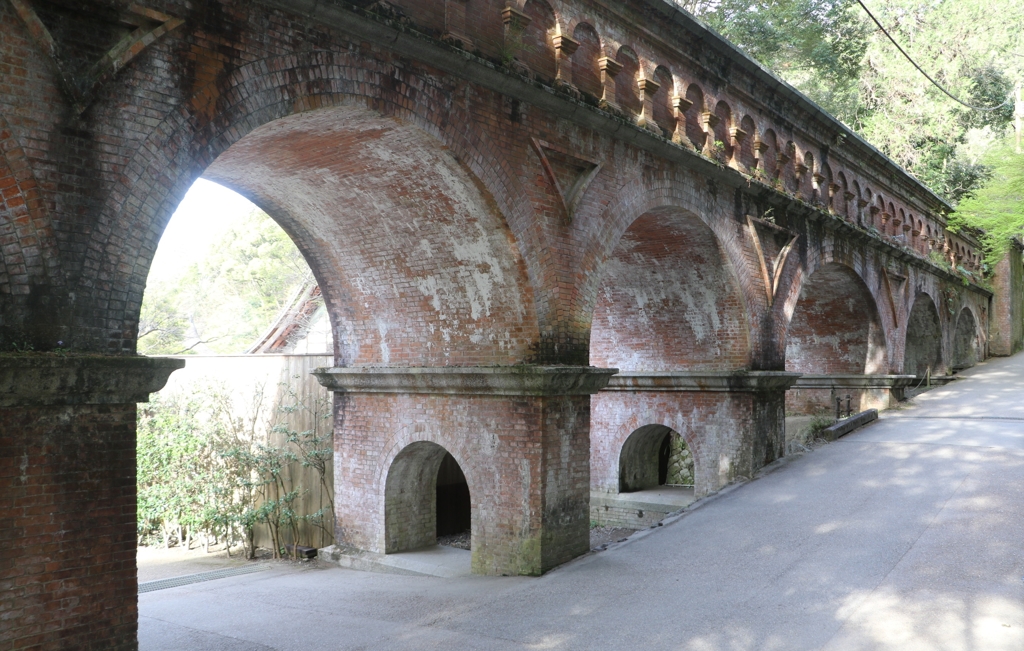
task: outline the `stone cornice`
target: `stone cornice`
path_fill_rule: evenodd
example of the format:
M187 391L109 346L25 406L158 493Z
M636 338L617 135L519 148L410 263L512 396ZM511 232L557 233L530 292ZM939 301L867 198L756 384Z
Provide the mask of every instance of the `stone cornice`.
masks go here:
M797 389L868 388L901 388L911 385L919 380L915 375L868 375L846 374L825 374L821 375L803 374L792 388Z
M589 395L602 389L617 370L593 367L549 366L524 366L493 367L341 367L316 369L313 373L324 387L337 392L409 394L450 394L532 396Z
M612 377L605 391L677 391L748 392L787 390L797 381L801 374L782 371L763 371L687 372L679 371L657 372L631 372L621 372Z
M153 357L64 356L32 354L21 355L3 354L0 358L0 408L92 404L123 404L149 401L149 394L163 388L172 372L185 366L185 360Z

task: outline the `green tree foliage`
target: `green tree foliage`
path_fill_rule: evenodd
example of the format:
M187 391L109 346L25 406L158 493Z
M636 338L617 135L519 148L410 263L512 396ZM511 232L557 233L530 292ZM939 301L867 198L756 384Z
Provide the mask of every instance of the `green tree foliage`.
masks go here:
M995 111L971 111L944 94L911 65L880 32L876 32L868 51L861 83L861 103L855 115L841 116L870 141L936 191L954 203L969 196L987 180L990 171L979 162L964 156L961 150L973 129L987 128L998 134L1005 130L1012 116L1012 107L1005 106ZM1016 53L1024 51L1024 5L1018 0L963 0L929 3L907 0L873 1L869 6L907 52L953 95L974 106L995 107L1006 102L1024 62Z
M1024 238L1024 154L1015 153L1014 140L1012 136L997 143L988 150L982 161L992 170L990 182L980 189L971 197L963 200L949 220L951 228L979 228L984 231L982 238L986 251L986 262L991 267L1002 258L1012 238Z
M868 44L869 31L856 3L849 0L728 0L712 3L695 0L689 7L715 29L754 58L799 88L832 113L840 113L855 105L862 64Z
M199 352L225 354L244 352L267 328L297 290L312 278L311 271L300 253L287 235L271 218L261 211L254 211L229 230L201 262L191 265L180 277L159 280L148 287L144 297L139 332L139 351L144 354L179 354Z
M990 172L984 163L963 155L961 150L971 131L986 128L998 136L1007 127L1013 111L1008 105L991 112L968 110L944 94L913 67L874 24L854 0L690 0L683 5L859 133L930 187L955 203L984 185ZM955 96L974 106L993 107L1005 103L1015 82L1024 78L1024 0L866 0L866 4L892 35L925 70Z
M219 540L230 546L241 542L249 559L255 556L255 527L265 526L271 535L274 557L280 556L290 543L326 545L333 536L333 498L327 474L332 453L329 400L325 395L302 396L294 386L285 382L281 387L282 405L268 414L268 400L262 387L256 387L247 404L239 405L224 387L210 385L193 387L188 393L161 395L139 411L137 449L137 519L140 542L160 540L164 546L178 544L190 548L195 537L201 538L206 546ZM321 498L318 509L307 514L298 504L310 488L293 479L300 476L295 467L316 469ZM319 531L318 540L302 540L299 524L306 521ZM295 416L314 425L307 431L293 431L288 424Z

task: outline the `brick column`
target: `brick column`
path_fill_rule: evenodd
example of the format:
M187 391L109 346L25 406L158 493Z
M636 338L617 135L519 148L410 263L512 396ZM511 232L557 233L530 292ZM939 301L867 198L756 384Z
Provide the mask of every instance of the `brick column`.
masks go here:
M519 366L515 367L368 368L320 369L315 373L322 384L335 392L335 429L336 539L340 547L377 553L396 553L435 543L433 490L442 449L452 454L464 472L470 489L472 521L472 569L479 574L538 575L589 550L589 435L590 395L604 386L615 369Z
M0 355L0 508L0 648L7 650L132 650L137 648L136 496L136 402L148 401L149 393L162 388L171 372L185 365L182 360L132 357L76 357Z
M700 498L741 477L750 477L763 466L783 456L785 441L785 392L801 374L775 371L742 372L624 372L612 377L608 386L592 397L591 458L591 486L594 491L618 493L620 453L627 438L641 426L656 424L672 428L684 438L695 460L695 495Z
M616 100L616 94L615 77L622 69L622 64L609 57L605 56L600 58L598 62L601 74L601 80L603 89L603 93L600 101L601 107L609 107L615 110L619 110L619 106Z
M989 352L993 355L1001 356L1014 354L1024 347L1024 264L1022 264L1022 252L1024 248L1018 240L1012 240L1006 252L993 271L992 282L994 293L991 305Z
M686 134L686 113L692 106L692 102L683 97L676 96L672 98L672 105L676 122L672 140L677 143L692 148L696 147L689 139Z
M660 84L649 79L639 79L638 84L640 92L641 108L641 112L636 125L653 130L657 130L657 126L654 120L654 110L653 97L660 88Z
M564 35L557 35L553 37L556 56L556 81L569 85L573 85L571 58L581 44L569 37Z

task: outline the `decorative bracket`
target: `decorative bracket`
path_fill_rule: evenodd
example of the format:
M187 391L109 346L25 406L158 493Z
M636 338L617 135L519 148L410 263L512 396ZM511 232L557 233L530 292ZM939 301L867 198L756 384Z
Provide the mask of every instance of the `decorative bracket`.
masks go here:
M782 276L782 271L789 255L799 235L774 224L747 215L747 221L748 231L758 259L769 307L772 307ZM772 260L771 267L758 231L758 227L771 231L774 240L780 236L787 238L785 243L779 249Z
M70 100L76 114L81 115L91 103L100 87L141 52L166 34L184 23L182 19L173 17L151 9L132 4L117 17L120 24L136 28L119 39L102 57L87 68L76 70L71 62L33 7L30 0L9 0L16 12L26 25L34 41L46 53L56 70L62 89Z
M897 305L895 299L897 292L894 292L893 287L894 281L897 287L902 299L903 290L906 285L907 276L890 270L884 267L882 269L882 275L892 316L894 328L898 326L898 316ZM900 305L905 304L901 299Z
M561 148L536 138L531 138L531 142L538 155L543 169L556 190L566 214L567 221L571 222L587 188L599 172L602 166L600 162L582 158Z

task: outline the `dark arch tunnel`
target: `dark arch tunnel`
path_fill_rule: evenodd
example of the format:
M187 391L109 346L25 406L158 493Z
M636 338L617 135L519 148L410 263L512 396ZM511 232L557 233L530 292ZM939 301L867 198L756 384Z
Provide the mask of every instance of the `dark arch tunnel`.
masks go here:
M678 485L692 485L694 476L694 460L685 442L680 434L667 426L653 424L641 427L634 431L624 443L619 458L619 492L624 493L635 492L669 484Z

